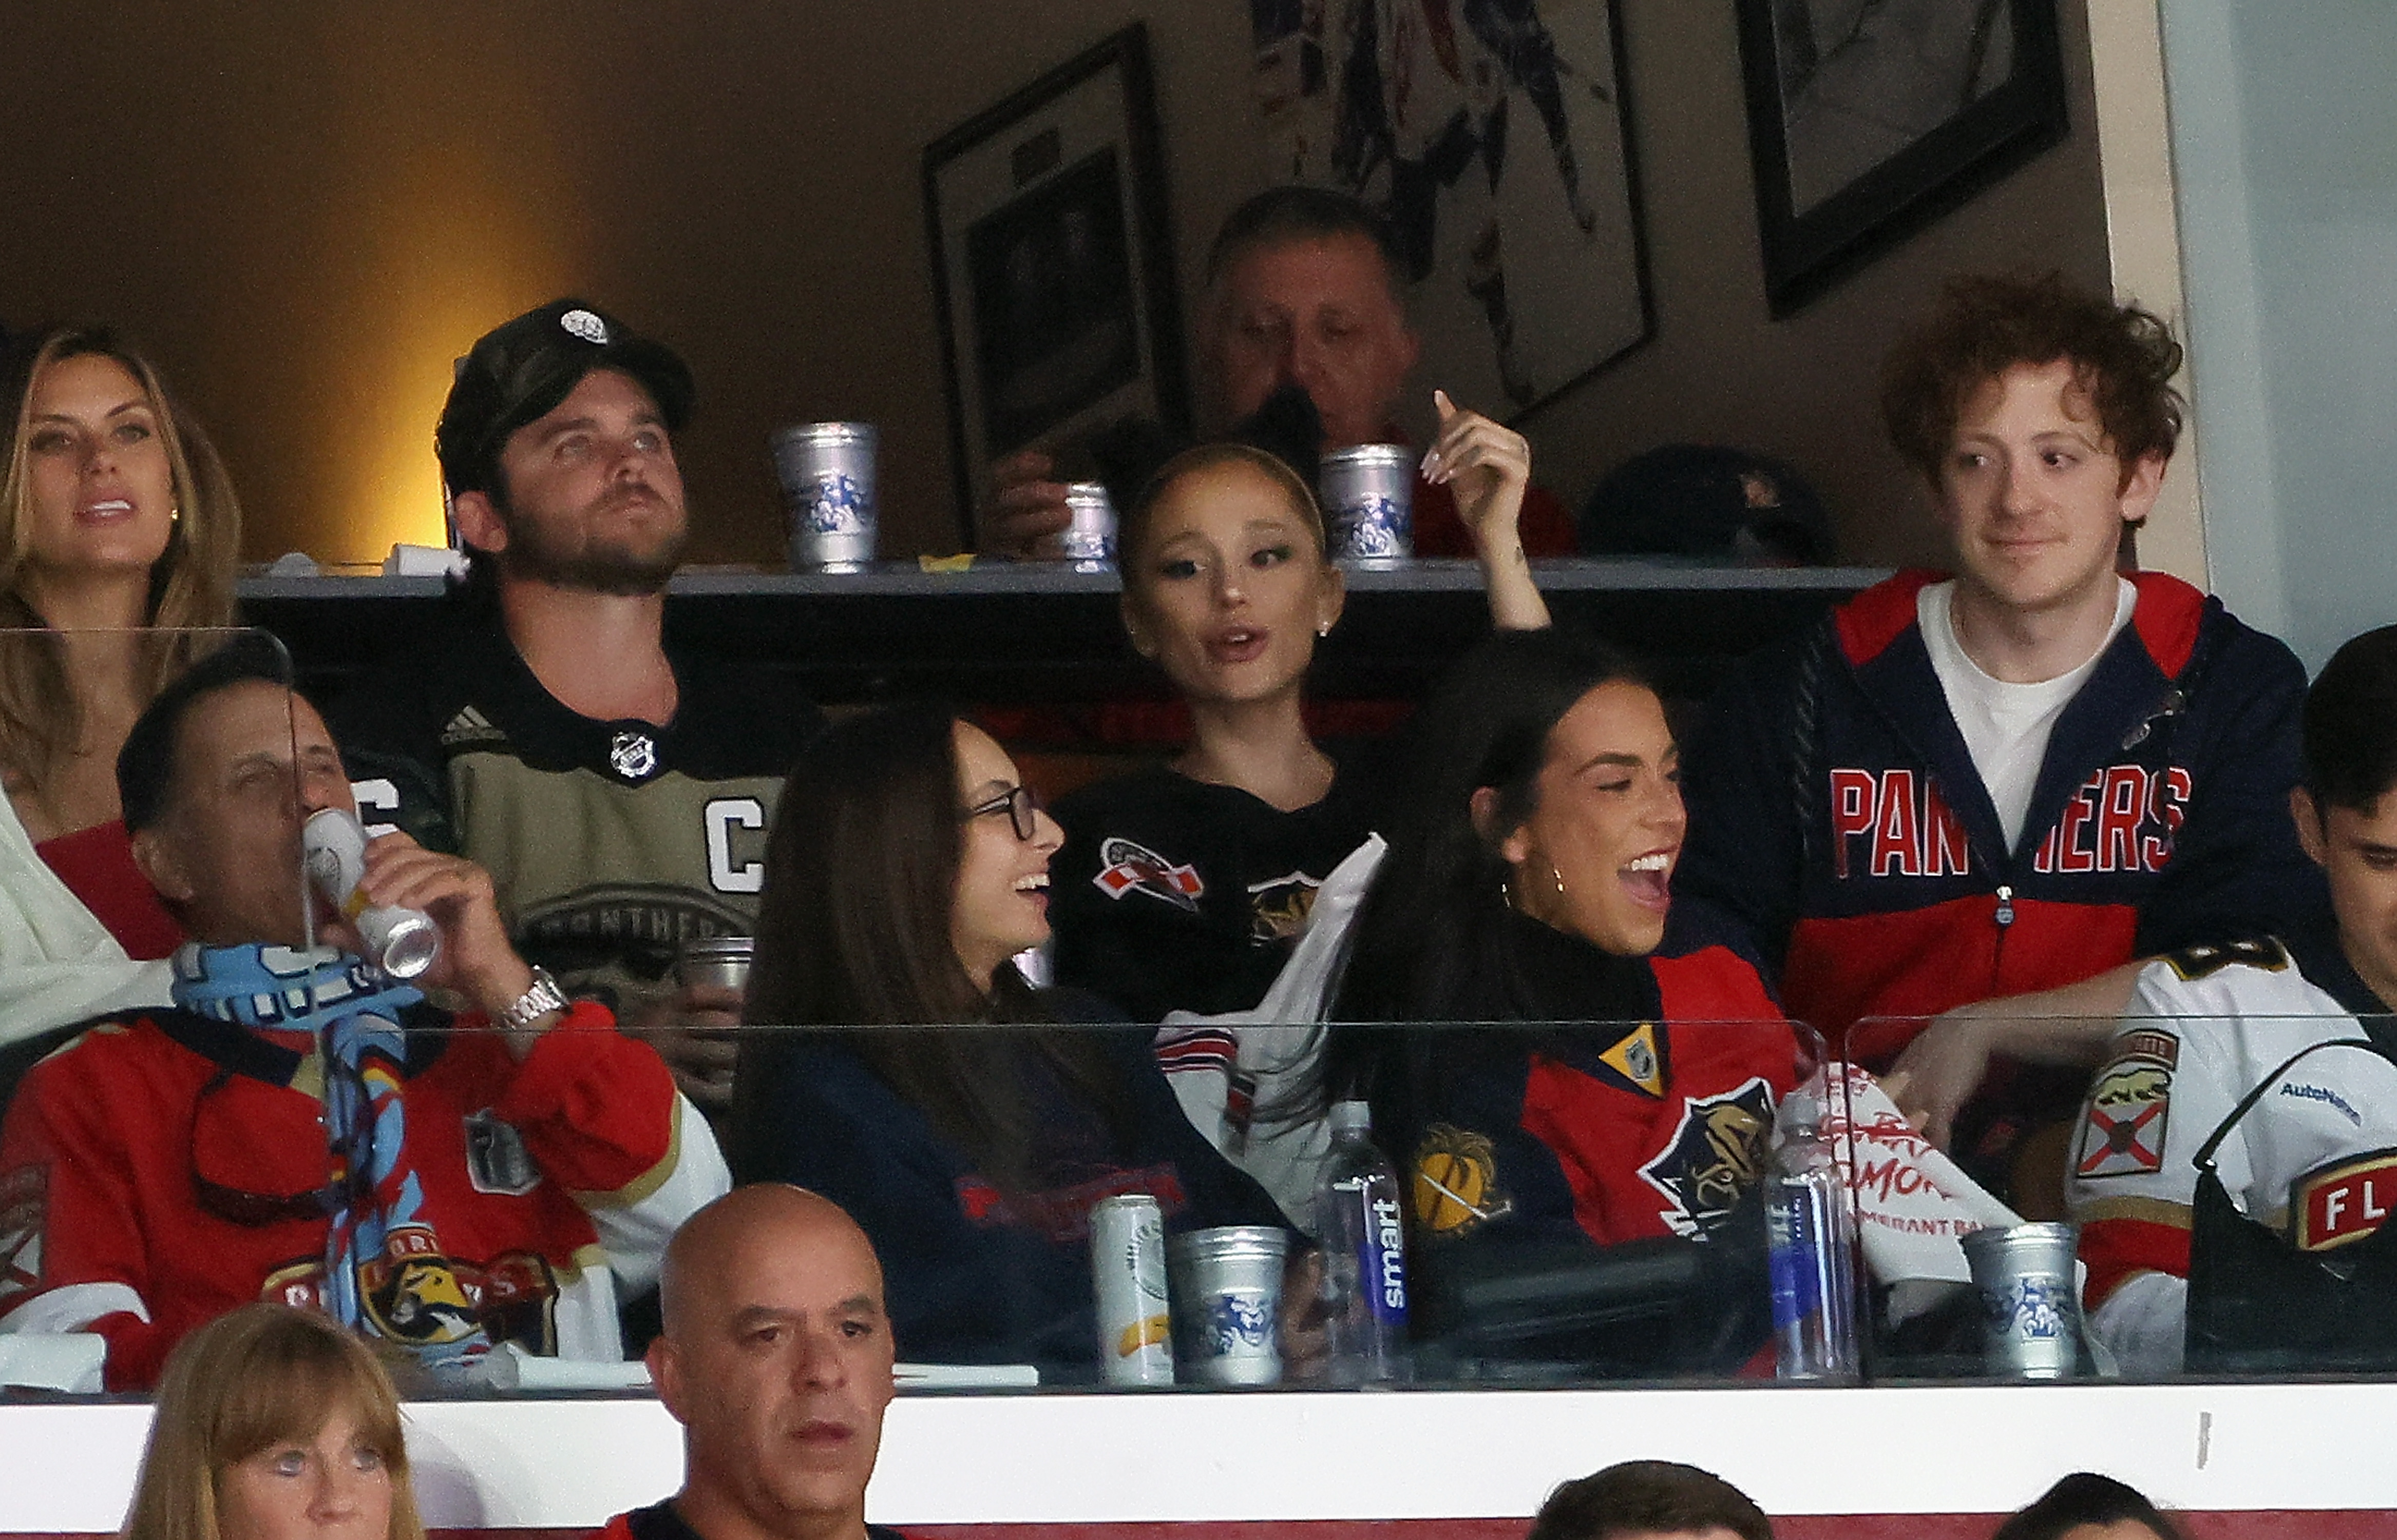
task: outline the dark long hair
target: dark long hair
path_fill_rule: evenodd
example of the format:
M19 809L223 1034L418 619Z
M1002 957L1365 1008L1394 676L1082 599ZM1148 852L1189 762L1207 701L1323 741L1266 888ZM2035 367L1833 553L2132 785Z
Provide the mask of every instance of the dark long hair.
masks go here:
M1388 848L1359 912L1332 1019L1343 1024L1443 1021L1489 1013L1491 981L1505 976L1507 868L1499 845L1533 813L1550 733L1560 719L1594 688L1618 681L1648 685L1628 657L1566 628L1497 633L1447 673L1410 726L1402 793L1388 829ZM1306 1100L1317 1107L1347 1095L1374 1092L1399 1043L1427 1050L1426 1038L1465 1052L1469 1046L1457 1033L1392 1033L1351 1027L1334 1028ZM1472 800L1485 787L1495 794L1487 830L1475 827Z
M2159 1540L2179 1540L2179 1530L2138 1491L2118 1480L2093 1472L2076 1472L2063 1477L2033 1504L2008 1519L1995 1533L1991 1540L2055 1540L2080 1526L2104 1526L2130 1520L2145 1526Z
M998 1182L1010 1186L1024 1175L1033 1122L1021 1088L1026 1055L1056 1073L1071 1095L1101 1113L1122 1139L1130 1122L1118 1081L1091 1033L1060 1029L1013 967L1000 967L987 995L976 987L956 953L950 921L962 849L955 712L917 703L865 712L835 724L803 750L783 785L772 823L743 1018L749 1024L780 1028L879 1028L872 1031L754 1033L744 1040L734 1122L734 1155L746 1174L767 1168L772 1158L760 1145L776 1120L762 1101L794 1055L810 1042L844 1044Z

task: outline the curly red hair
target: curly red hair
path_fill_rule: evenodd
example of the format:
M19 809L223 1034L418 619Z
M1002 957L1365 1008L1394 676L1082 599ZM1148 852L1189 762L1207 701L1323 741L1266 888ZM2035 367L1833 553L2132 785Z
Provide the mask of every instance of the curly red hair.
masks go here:
M1950 280L1934 312L1891 351L1882 372L1882 411L1889 437L1901 455L1936 485L1965 403L1979 387L2015 365L2070 361L2080 391L2128 480L2137 463L2150 456L2170 458L2182 425L2184 400L2172 384L2184 354L2162 318L2138 306L2088 292L2054 272L2040 275L1966 275Z

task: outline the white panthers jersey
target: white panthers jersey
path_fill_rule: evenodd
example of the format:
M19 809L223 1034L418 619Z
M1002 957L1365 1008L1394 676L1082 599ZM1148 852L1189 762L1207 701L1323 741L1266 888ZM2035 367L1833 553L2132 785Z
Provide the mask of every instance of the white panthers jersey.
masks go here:
M2082 1232L2092 1333L2135 1373L2168 1373L2179 1368L2197 1152L2251 1089L2273 1082L2220 1143L2214 1157L2225 1191L2243 1213L2306 1251L2330 1250L2370 1235L2397 1205L2397 1062L2364 1048L2322 1047L2283 1070L2281 1066L2312 1045L2373 1036L2364 1018L2386 1011L2333 945L2304 946L2264 940L2181 951L2146 965L2076 1126L2066 1199ZM2386 1021L2375 1023L2394 1048L2397 1035Z

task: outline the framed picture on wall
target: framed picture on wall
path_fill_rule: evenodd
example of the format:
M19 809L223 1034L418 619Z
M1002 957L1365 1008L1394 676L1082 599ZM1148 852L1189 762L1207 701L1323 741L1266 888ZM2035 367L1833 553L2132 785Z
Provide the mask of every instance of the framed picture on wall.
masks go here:
M1492 415L1520 419L1646 340L1654 327L1615 4L1613 0L1227 0L1247 7L1256 57L1266 181L1336 187L1356 194L1388 217L1405 262L1410 314L1423 345L1420 378Z
M970 544L973 506L994 461L1025 447L1053 448L1132 415L1186 429L1190 406L1157 115L1145 25L1134 23L942 136L924 152L924 196L947 391L952 453L960 525Z
M1736 0L1767 293L1774 319L1789 315L1836 282L2064 138L2068 123L2056 0Z

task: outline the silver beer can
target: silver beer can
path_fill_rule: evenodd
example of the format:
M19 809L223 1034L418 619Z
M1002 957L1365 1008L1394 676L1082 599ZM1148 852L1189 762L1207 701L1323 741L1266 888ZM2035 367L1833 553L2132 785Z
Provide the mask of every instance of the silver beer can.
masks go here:
M685 988L712 987L740 992L744 990L754 953L754 937L738 936L719 936L687 939L677 949L676 966L676 981Z
M1118 516L1105 485L1095 481L1069 484L1065 499L1072 520L1062 537L1062 556L1078 572L1104 572L1116 570L1118 556Z
M303 862L311 883L352 923L365 948L367 959L394 979L408 980L422 975L439 955L440 933L429 916L412 909L370 905L357 889L363 876L368 840L359 819L346 808L325 807L309 816L302 827Z
M1278 1330L1287 1233L1273 1227L1229 1227L1185 1233L1168 1240L1167 1255L1182 1362L1198 1383L1216 1385L1269 1385L1279 1382L1282 1370Z
M1980 1230L1962 1237L1962 1244L1984 1312L1986 1365L1993 1374L2025 1379L2056 1379L2073 1376L2078 1366L2081 1336L2075 1263L2077 1229L2065 1223L2039 1223Z
M1412 500L1416 479L1417 454L1404 445L1368 445L1327 452L1320 458L1319 482L1332 558L1373 564L1391 564L1412 557Z
M787 427L773 435L773 456L787 511L789 563L794 570L852 572L864 570L876 557L877 430L866 423L825 422Z
M1153 1195L1131 1192L1101 1200L1091 1211L1091 1241L1100 1361L1105 1382L1119 1386L1171 1386L1175 1382L1162 1210Z

